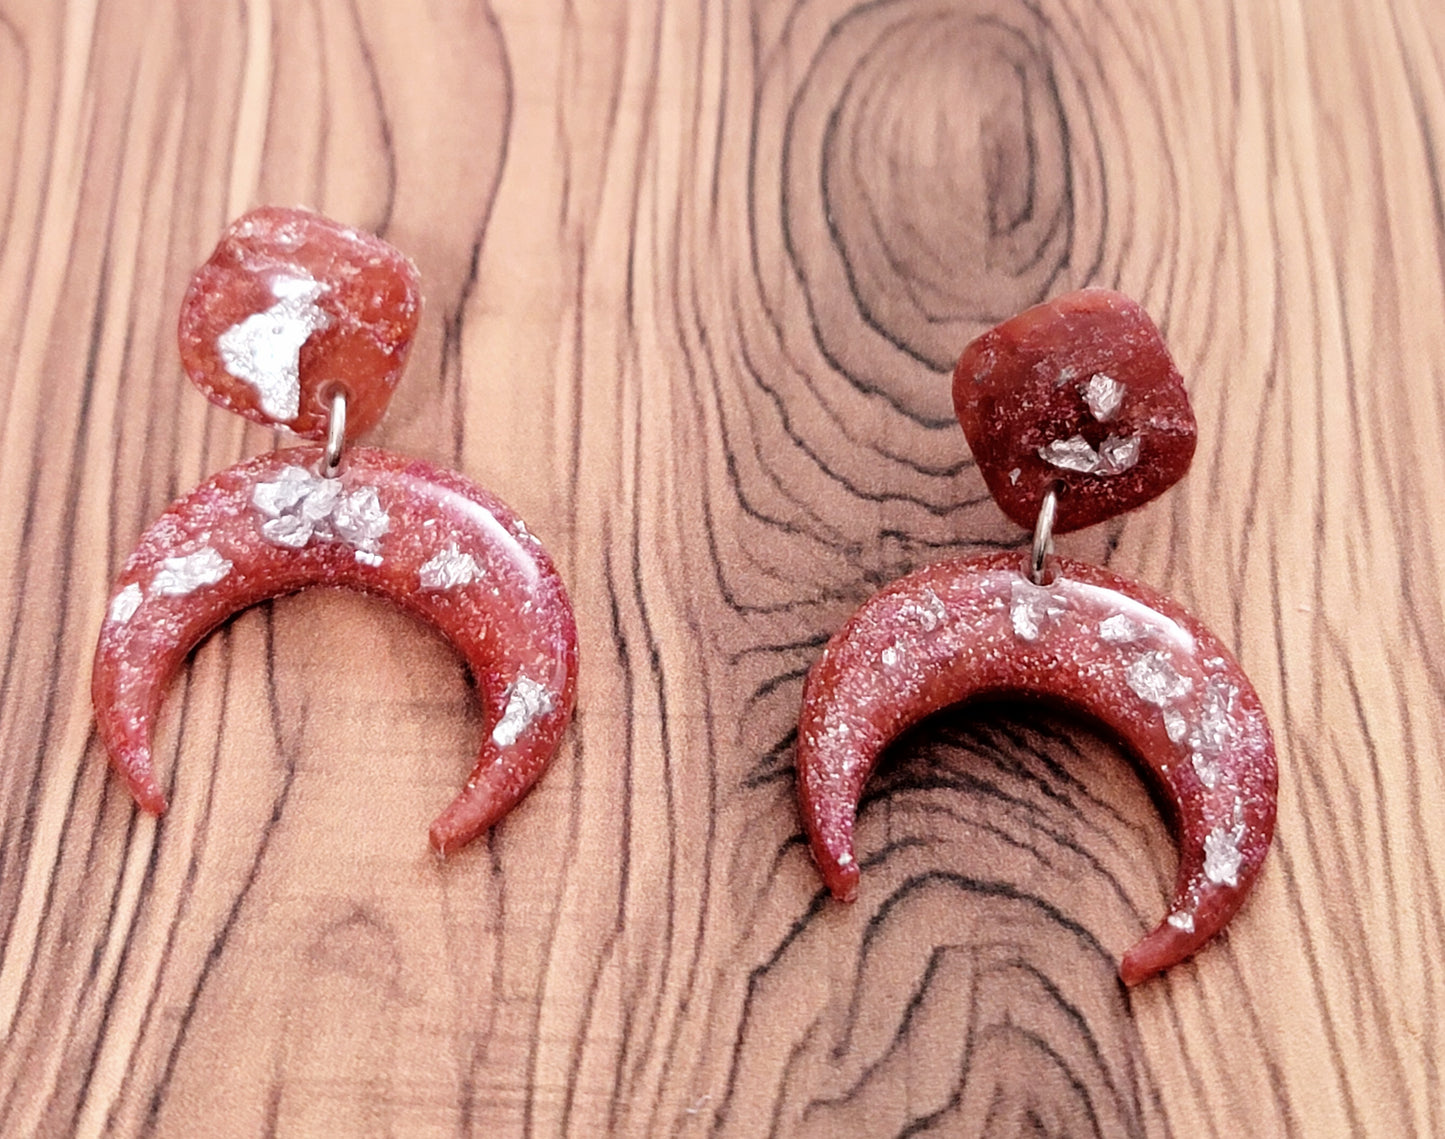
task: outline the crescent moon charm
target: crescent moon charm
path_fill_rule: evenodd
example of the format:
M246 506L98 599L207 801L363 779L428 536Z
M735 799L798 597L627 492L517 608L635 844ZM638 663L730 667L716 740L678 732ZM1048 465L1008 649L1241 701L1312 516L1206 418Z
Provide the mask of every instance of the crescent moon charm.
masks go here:
M1269 846L1275 822L1277 773L1273 740L1260 700L1238 663L1214 635L1180 606L1146 587L1085 563L1053 558L1054 578L1044 586L1031 583L1014 552L941 563L907 575L871 597L833 638L806 680L797 746L798 793L811 849L828 888L839 899L852 900L860 879L853 834L860 795L882 749L903 730L941 708L979 695L1014 694L1044 698L1080 709L1105 725L1144 763L1172 805L1180 849L1179 871L1169 916L1123 957L1119 975L1130 986L1192 954L1231 919L1250 891Z
M261 601L314 585L340 586L382 596L433 625L453 643L476 676L488 728L471 778L430 829L430 844L443 856L484 832L521 799L548 766L574 708L578 648L574 615L559 575L541 545L504 503L458 474L412 458L372 448L352 448L338 477L321 478L322 448L301 447L263 455L228 468L176 502L149 528L122 570L103 625L93 668L92 691L99 730L111 762L143 809L160 814L167 804L151 764L151 734L167 683L200 639L229 617Z

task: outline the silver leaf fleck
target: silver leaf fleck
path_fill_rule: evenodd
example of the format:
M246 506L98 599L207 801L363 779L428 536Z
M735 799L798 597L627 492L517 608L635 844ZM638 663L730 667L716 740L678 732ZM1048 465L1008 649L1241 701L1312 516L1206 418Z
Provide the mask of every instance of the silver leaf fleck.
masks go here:
M1190 679L1179 674L1165 653L1154 651L1143 654L1130 664L1126 672L1126 680L1130 688L1143 700L1160 708L1191 691L1192 685Z
M1238 696L1238 689L1224 676L1216 674L1209 678L1206 685L1198 724L1190 740L1191 745L1200 751L1212 755L1217 755L1226 748L1232 733L1230 716Z
M1137 464L1140 451L1140 436L1122 438L1112 435L1107 437L1096 452L1083 436L1077 434L1065 440L1056 440L1038 449L1038 453L1041 459L1060 469L1105 476L1123 473Z
M276 518L290 512L311 493L315 477L301 467L285 467L273 481L259 483L252 489L252 504L268 518Z
M132 582L114 596L110 604L107 616L109 621L114 623L123 624L129 621L139 607L143 596L140 586L136 583Z
M900 618L912 621L924 632L932 632L947 620L948 612L943 602L931 588L925 588L919 601L908 600L900 607L899 614Z
M377 553L379 540L389 530L389 516L381 505L375 487L364 486L343 497L332 509L329 520L330 526L336 537L358 550L371 554Z
M1187 733L1188 727L1187 719L1177 708L1167 707L1163 711L1163 719L1167 735L1172 742L1177 743L1181 742Z
M1022 640L1029 642L1036 641L1042 630L1065 612L1065 607L1049 588L1035 585L1021 577L1011 582L1010 615L1014 633Z
M1223 773L1221 765L1216 757L1200 751L1194 751L1191 757L1191 763L1196 774L1206 788L1212 790L1218 785Z
M255 388L262 412L281 423L296 419L300 401L299 351L313 333L330 326L330 317L314 303L327 286L308 278L278 277L271 285L278 302L262 312L255 313L220 334L216 344L225 371Z
M356 550L358 563L380 565L380 538L389 531L390 519L382 505L375 487L363 486L345 495L340 479L317 476L300 467L286 467L271 481L256 484L252 494L252 504L263 517L260 527L262 535L273 544L294 549L304 548L312 539L342 542Z
M1140 452L1140 437L1136 435L1125 438L1109 435L1099 448L1099 463L1095 473L1112 475L1126 472L1137 464Z
M1126 386L1103 373L1095 373L1082 386L1084 400L1094 418L1099 422L1107 422L1116 415L1122 404L1126 391Z
M1082 435L1077 434L1066 440L1056 440L1040 448L1038 452L1041 459L1057 468L1084 473L1093 473L1099 465L1099 455Z
M518 676L510 691L507 705L492 734L492 742L501 748L512 745L530 725L536 719L549 713L554 705L554 698L550 689L523 674Z
M204 586L215 584L225 578L232 568L232 563L210 547L204 547L187 555L165 558L151 583L152 594L159 596L184 596Z
M1169 915L1167 920L1170 925L1186 933L1193 933L1195 928L1194 919L1190 913L1176 912Z
M1101 621L1099 625L1099 633L1102 639L1112 644L1121 645L1139 644L1147 635L1146 627L1123 613L1118 613Z
M285 515L263 521L260 528L264 538L276 545L296 549L304 548L312 537L312 527L301 517L294 515Z
M454 541L446 548L440 551L420 567L419 574L420 587L425 590L446 590L468 585L482 576L482 570L471 554L461 552Z
M1207 878L1217 884L1233 887L1238 885L1238 874L1244 858L1238 846L1244 835L1244 825L1241 821L1231 829L1226 829L1222 824L1214 828L1205 838L1205 852L1204 871Z

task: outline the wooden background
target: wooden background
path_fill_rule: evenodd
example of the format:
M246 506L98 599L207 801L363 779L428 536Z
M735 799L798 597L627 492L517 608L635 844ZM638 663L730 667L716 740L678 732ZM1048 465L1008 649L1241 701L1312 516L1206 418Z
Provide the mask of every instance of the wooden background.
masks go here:
M1436 0L495 0L232 0L0 0L0 1032L0 1136L1419 1136L1445 1134L1445 789L1439 729L1445 712L1445 510L1445 8ZM989 502L950 411L948 371L969 338L1022 306L1087 283L1136 294L1164 327L1196 402L1202 438L1191 476L1151 507L1060 544L1172 592L1234 646L1272 714L1283 767L1279 837L1256 894L1224 939L1165 978L1128 993L1115 981L1115 958L1163 913L1176 861L1170 836L1132 765L1084 724L1009 705L946 714L892 750L860 824L869 869L855 907L826 903L799 835L790 758L802 677L824 640L879 583L940 556L1023 541ZM231 216L265 202L306 204L385 235L419 262L429 303L408 376L373 442L454 465L512 502L549 546L574 594L584 649L580 710L563 752L536 792L484 842L440 865L426 851L425 828L467 771L482 727L462 664L440 638L376 601L314 592L255 609L210 638L171 693L157 748L175 805L161 824L137 814L103 763L88 705L88 664L112 579L143 527L176 493L280 440L205 403L180 373L173 330L183 284Z

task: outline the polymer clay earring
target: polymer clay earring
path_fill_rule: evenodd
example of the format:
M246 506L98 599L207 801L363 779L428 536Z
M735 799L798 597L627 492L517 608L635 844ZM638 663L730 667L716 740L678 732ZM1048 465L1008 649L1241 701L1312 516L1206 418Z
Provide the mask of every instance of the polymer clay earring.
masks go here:
M963 353L952 380L955 408L986 485L1009 518L1035 531L1029 555L993 554L930 565L887 586L867 601L829 643L805 682L796 756L799 801L813 855L833 896L851 901L860 883L853 833L861 791L882 749L905 728L947 705L985 694L1018 694L1068 704L1098 719L1143 761L1174 810L1181 859L1170 913L1120 963L1122 981L1134 984L1192 954L1234 917L1258 875L1273 834L1278 786L1274 744L1260 700L1237 662L1215 635L1177 604L1146 586L1091 565L1051 555L1051 535L1100 522L1155 498L1185 473L1195 449L1196 425L1181 379L1155 326L1139 305L1114 291L1087 288L1028 310L977 338Z
M494 824L528 791L550 762L574 707L577 665L576 621L562 582L542 545L501 501L456 472L385 450L347 446L348 440L378 422L400 376L421 311L416 269L407 258L382 240L301 209L261 208L235 221L191 282L182 304L179 338L186 373L211 400L256 422L275 425L324 444L276 450L224 470L170 506L146 531L120 574L101 628L92 677L93 702L107 755L141 807L158 815L167 804L151 763L151 734L169 680L201 638L235 613L266 599L314 585L340 586L382 596L438 628L462 654L477 681L488 727L471 778L430 829L431 844L440 855L460 847Z

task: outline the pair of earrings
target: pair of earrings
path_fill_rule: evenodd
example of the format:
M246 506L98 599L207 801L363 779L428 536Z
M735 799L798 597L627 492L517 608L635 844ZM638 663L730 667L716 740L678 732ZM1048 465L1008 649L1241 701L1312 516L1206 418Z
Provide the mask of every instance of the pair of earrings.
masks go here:
M1155 326L1135 302L1094 288L1027 310L971 343L954 373L954 404L987 485L1006 515L1035 532L1028 558L1006 553L939 563L906 576L873 596L830 642L806 680L797 746L798 796L813 855L834 897L852 899L860 876L852 835L862 789L881 751L897 734L935 710L979 694L1018 693L1078 706L1115 732L1148 766L1176 811L1182 857L1170 915L1122 959L1121 976L1130 985L1190 955L1234 916L1256 878L1273 833L1277 776L1272 738L1257 694L1224 645L1176 603L1103 569L1051 555L1051 535L1102 521L1151 500L1186 472L1197 434L1185 391ZM523 797L549 764L574 708L577 670L576 622L562 582L542 546L503 503L456 472L381 450L347 445L380 419L401 372L421 308L415 266L387 243L304 210L261 208L235 221L192 280L182 305L179 345L187 374L214 403L320 443L273 452L228 468L176 502L148 529L122 571L102 626L93 673L93 703L108 756L142 808L158 814L166 805L150 759L151 732L169 679L204 635L244 607L318 583L378 593L437 627L460 651L475 675L489 730L469 781L430 829L431 845L443 855L483 833Z

